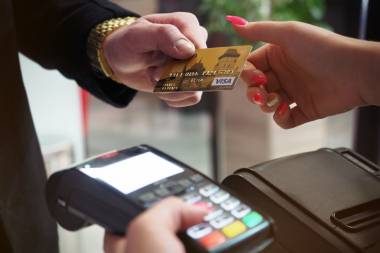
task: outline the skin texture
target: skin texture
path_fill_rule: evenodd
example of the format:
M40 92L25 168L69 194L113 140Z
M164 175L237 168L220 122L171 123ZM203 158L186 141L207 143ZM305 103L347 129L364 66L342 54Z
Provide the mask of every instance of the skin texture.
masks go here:
M274 119L278 125L285 129L292 128L310 121L347 111L359 106L372 105L380 105L380 92L378 82L380 76L378 67L380 63L380 43L362 41L341 36L332 32L310 25L298 22L252 22L245 25L232 25L237 33L241 36L252 41L264 41L265 45L251 53L241 78L247 83L247 96L250 101L261 106L262 111L269 113L275 112ZM254 76L263 75L267 76L267 82L259 84L256 81L261 79ZM261 103L257 103L253 97L262 97Z
M107 233L106 234L104 240L104 251L107 253L132 253L136 252L141 253L165 253L170 252L181 253L185 253L184 247L180 240L177 238L176 233L200 222L207 213L207 210L187 204L176 198L172 197L162 201L139 216L131 223L128 229L128 238L120 237Z
M208 35L206 30L199 23L197 19L193 14L181 12L175 13L146 15L131 25L117 30L111 34L105 39L103 47L106 59L109 65L113 71L117 80L130 87L139 91L152 92L156 83L163 69L162 68L166 61L171 58L180 59L186 59L192 57L195 53L195 48L207 48L206 42ZM185 92L181 93L160 93L156 95L170 106L175 107L183 107L193 105L197 103L201 100L202 92Z

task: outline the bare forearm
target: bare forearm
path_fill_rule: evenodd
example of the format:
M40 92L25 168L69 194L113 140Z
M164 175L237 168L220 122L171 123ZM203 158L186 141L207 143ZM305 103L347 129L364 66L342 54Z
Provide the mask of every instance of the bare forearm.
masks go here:
M363 63L363 72L367 74L364 78L362 94L370 105L375 105L380 106L380 43L376 42L365 42L363 41L360 46L361 46L362 57L361 60Z

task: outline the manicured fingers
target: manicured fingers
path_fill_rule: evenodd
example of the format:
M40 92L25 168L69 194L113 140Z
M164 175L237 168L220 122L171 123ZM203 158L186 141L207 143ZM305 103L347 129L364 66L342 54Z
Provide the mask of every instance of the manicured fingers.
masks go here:
M289 23L283 22L266 21L256 22L249 22L243 18L234 16L227 16L226 20L230 22L237 33L242 37L251 41L261 41L280 45L288 42L287 38L288 32L292 27L286 24Z
M269 93L267 97L266 102L265 104L261 106L261 110L266 113L272 113L276 111L279 106L282 102L283 100L279 94L275 93Z
M293 108L290 108L288 104L286 103L282 103L278 108L275 114L274 115L274 119L277 124L281 127L285 129L290 129L310 121L310 120L297 105Z
M259 87L249 87L247 91L247 97L250 102L261 107L261 110L266 113L272 113L276 111L279 106L284 100L279 94L275 93L269 93L269 94L263 89Z
M286 102L289 104L293 103L294 102L288 95L282 87L281 83L274 72L270 71L270 72L265 73L265 75L267 79L267 84L265 87L266 91L269 93L276 93L281 97L282 101Z
M267 102L267 96L268 96L267 92L263 89L259 87L249 87L247 91L247 96L248 100L252 103L260 106L264 106Z
M234 16L228 15L227 17L226 15L226 20L230 22L233 26L244 26L248 24L248 21L247 20L243 18L238 16Z
M250 80L250 84L255 86L264 87L267 85L268 81L267 77L264 73L259 70L254 70L252 74L252 78Z
M270 71L269 72L265 72L265 76L267 81L267 85L265 87L268 93L276 92L277 94L281 89L281 84L274 72Z
M284 99L282 99L281 95L275 92L268 92L268 90L271 91L275 90L275 87L280 87L275 83L278 83L278 80L272 72L264 74L264 73L257 69L255 67L252 63L247 62L244 70L242 76L243 81L247 82L247 97L250 102L257 105L261 106L262 111L267 113L271 113L275 111L279 105ZM271 87L268 88L269 83Z
M266 75L260 70L256 68L253 64L247 61L244 66L244 68L241 75L241 79L247 84L248 87L258 86L257 87L266 85L268 80L267 79Z
M240 77L247 85L247 87L253 86L251 84L250 86L250 81L254 73L253 73L256 69L256 68L251 62L247 61L246 61Z
M260 69L256 68L256 66L252 63L248 61L244 64L244 68L241 75L241 79L246 83L248 87L260 87L265 88L267 92L271 93L272 92L277 92L281 89L279 80L278 79L274 73L274 72L270 71L268 72L264 72Z
M266 113L272 113L276 111L280 105L284 100L279 94L275 93L269 93L269 94L263 89L259 87L249 87L247 91L247 97L250 102L261 107L261 110Z

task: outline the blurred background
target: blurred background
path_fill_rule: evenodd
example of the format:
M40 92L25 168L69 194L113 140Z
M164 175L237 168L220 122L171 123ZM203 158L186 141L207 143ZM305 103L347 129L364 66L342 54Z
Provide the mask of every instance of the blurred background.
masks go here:
M296 153L315 150L324 147L352 147L378 164L379 144L379 112L377 108L366 108L310 123L292 130L283 130L275 125L270 115L262 114L259 108L249 103L245 96L245 84L239 83L233 91L205 93L201 103L194 107L183 109L171 109L151 94L140 93L126 109L116 109L92 97L55 71L46 71L20 54L23 74L36 127L45 159L48 174L64 168L70 164L103 152L143 144L152 145L166 152L217 180L222 180L225 176L242 167L248 167L267 160ZM188 11L196 14L210 34L209 47L234 45L247 43L235 37L230 27L225 21L225 15L238 15L251 20L298 20L321 26L345 35L375 40L379 39L378 17L379 1L354 0L192 0L118 0L114 2L143 15L158 12ZM67 232L59 228L61 252L102 252L102 243L103 229L94 226L75 233Z

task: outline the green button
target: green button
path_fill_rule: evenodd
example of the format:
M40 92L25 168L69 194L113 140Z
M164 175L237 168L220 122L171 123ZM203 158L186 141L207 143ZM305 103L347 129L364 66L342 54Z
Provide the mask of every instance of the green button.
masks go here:
M262 222L263 220L263 218L259 213L255 212L251 212L251 213L245 216L242 220L247 227L252 228L256 226Z

